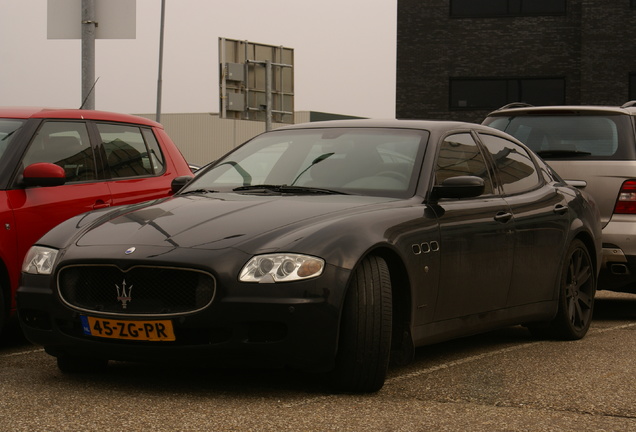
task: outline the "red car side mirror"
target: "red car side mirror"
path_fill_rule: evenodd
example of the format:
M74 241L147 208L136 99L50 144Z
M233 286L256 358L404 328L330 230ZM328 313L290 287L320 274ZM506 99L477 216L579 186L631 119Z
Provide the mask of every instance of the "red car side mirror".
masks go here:
M26 186L56 186L63 185L66 180L65 170L60 166L50 163L35 163L25 167L23 174L23 181Z

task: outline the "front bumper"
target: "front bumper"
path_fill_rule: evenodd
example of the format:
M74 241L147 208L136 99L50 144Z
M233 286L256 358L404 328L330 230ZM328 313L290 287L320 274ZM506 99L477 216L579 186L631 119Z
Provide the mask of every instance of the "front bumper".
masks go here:
M43 346L48 353L55 356L80 356L125 361L158 362L181 362L222 365L263 366L286 366L313 371L332 370L337 349L340 309L349 272L329 266L320 278L313 280L282 284L241 284L237 282L232 287L219 282L218 295L209 307L196 313L174 316L146 317L92 313L75 310L62 302L51 287L51 277L24 274L17 295L19 321L26 337L32 342ZM101 338L84 334L81 315L123 320L139 320L170 319L177 339L170 342L137 341Z

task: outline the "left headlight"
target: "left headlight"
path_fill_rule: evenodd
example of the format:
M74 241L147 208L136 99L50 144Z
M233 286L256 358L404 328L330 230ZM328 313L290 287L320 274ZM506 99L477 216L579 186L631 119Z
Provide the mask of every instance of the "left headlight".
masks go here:
M22 272L32 274L51 274L59 250L40 246L33 246L28 251L23 262L22 268Z
M243 268L240 273L239 279L243 282L250 282L269 283L293 281L311 278L319 276L323 271L325 263L321 258L298 254L266 254L253 257Z

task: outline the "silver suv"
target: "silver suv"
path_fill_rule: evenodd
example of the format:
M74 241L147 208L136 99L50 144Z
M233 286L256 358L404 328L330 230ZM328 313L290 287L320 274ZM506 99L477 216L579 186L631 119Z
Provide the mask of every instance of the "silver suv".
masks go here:
M631 101L620 107L590 106L546 106L536 107L519 103L511 104L489 114L483 124L505 131L525 143L537 153L569 183L585 190L592 195L600 209L603 228L603 262L599 282L599 289L636 293L636 101Z

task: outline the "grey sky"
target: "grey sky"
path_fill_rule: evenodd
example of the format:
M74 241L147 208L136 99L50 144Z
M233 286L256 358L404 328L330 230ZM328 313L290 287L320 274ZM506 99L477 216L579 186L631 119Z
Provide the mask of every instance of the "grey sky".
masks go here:
M297 111L312 110L380 118L395 117L396 0L225 0L166 0L162 104L162 113L193 112L219 112L218 37L294 48L295 60L295 107ZM0 105L78 107L81 103L81 46L79 40L47 40L47 0L0 0ZM133 40L97 40L96 45L96 109L133 113L154 113L156 106L161 0L137 0L137 38Z

